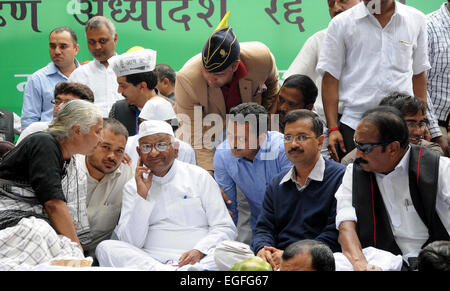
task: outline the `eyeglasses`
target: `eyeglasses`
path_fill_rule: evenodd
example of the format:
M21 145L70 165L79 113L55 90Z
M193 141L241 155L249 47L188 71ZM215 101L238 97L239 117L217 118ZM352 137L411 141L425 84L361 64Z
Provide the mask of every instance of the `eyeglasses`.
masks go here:
M158 152L165 151L169 148L168 147L173 143L161 143L163 142L153 145L149 144L145 144L140 146L139 147L142 153L147 154L151 152L154 147Z
M60 106L58 105L64 104L70 101L75 100L73 99L66 100L56 99L52 99L54 100L49 101L56 106Z
M295 136L289 135L284 135L284 143L292 143L294 140L295 138L298 142L302 143L311 138L313 137L307 135L301 134L300 134Z
M419 128L420 130L424 130L427 127L428 123L423 121L422 121L418 123L407 122L407 125L408 129L412 129Z
M390 142L380 143L366 144L357 142L354 138L353 140L355 144L356 148L365 154L367 154L371 152L374 148L379 146L383 146L383 147L389 144L390 144Z
M62 103L64 103L64 101L57 99L53 99L52 101L51 99L51 103L57 106L61 104Z

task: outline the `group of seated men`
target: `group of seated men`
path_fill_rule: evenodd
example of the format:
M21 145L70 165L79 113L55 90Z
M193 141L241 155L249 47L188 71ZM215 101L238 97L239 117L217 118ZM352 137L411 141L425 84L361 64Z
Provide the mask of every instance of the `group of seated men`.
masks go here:
M327 52L320 56L317 66L323 77L322 95L325 117L317 114L319 90L311 77L297 73L285 78L280 88L275 58L267 47L259 42L239 43L230 26L218 27L206 42L201 53L191 58L174 77L168 65L156 65L156 51L136 47L123 54L116 54L117 34L111 20L99 15L86 23L86 39L94 61L81 65L75 59L79 46L72 30L66 26L52 30L49 40L52 62L30 78L25 91L21 135L0 160L0 269L15 269L47 263L58 257L94 258L94 264L105 267L151 270L228 270L234 263L256 255L270 264L273 270L413 270L426 264L418 259L428 257L421 251L440 243L450 249L450 160L448 156L448 137L429 130L431 105L419 90L422 73L430 66L418 56L395 73L409 79L410 86L387 86L368 102L366 95L362 105L344 96L341 122L337 125L339 98L333 101L333 87L337 79L340 95L364 90L365 75L349 84L348 76L337 77L336 66L345 74L353 64L332 62ZM352 8L328 0L332 18L337 7L347 11L332 21L328 30L370 10L365 2L355 1ZM384 1L380 14L367 14L383 26L394 25L386 22L386 16L400 18L414 10L395 1ZM36 251L35 233L45 240ZM325 41L332 47L335 35L327 35ZM382 74L392 78L388 65Z

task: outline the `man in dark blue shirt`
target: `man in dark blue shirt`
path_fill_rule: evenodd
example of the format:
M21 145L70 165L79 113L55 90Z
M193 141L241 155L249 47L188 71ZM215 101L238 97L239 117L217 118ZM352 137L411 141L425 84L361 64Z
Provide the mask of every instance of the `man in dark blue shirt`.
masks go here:
M274 177L267 189L262 209L253 234L252 249L257 256L261 257L271 264L275 271L279 268L283 251L289 244L305 239L313 239L323 242L335 252L340 250L338 242L338 233L335 226L336 202L334 195L341 183L346 167L331 160L325 160L320 153L323 143L323 123L316 114L308 110L301 109L289 112L286 116L284 122L284 138L286 155L295 166Z

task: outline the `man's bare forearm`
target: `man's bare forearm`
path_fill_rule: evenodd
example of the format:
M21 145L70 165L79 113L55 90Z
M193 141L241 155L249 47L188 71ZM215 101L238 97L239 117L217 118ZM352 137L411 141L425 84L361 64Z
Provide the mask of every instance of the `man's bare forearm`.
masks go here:
M427 73L423 72L422 73L415 75L413 75L412 79L413 87L413 91L415 96L423 100L424 103L427 104L427 81L426 74Z
M356 222L352 221L343 221L339 227L339 237L338 239L342 249L343 254L346 256L353 266L355 271L358 270L366 270L367 265L368 263L362 251L362 247L356 232Z
M322 98L325 115L327 120L327 124L328 128L332 128L337 126L338 118L338 107L339 97L338 93L339 87L339 81L330 74L327 71L324 75L322 82Z

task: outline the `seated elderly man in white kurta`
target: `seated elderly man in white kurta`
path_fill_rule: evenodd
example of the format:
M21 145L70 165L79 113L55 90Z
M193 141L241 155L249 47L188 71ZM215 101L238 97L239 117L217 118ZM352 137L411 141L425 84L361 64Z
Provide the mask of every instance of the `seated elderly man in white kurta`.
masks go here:
M212 177L202 168L176 160L177 154L177 146L171 126L163 121L154 120L141 123L139 130L139 145L137 149L140 157L136 168L135 179L130 180L124 187L121 215L116 231L119 240L107 240L99 244L95 252L101 267L126 267L147 270L188 270L193 264L195 269L217 270L213 256L216 245L221 241L236 239L236 229L224 203L218 186Z

